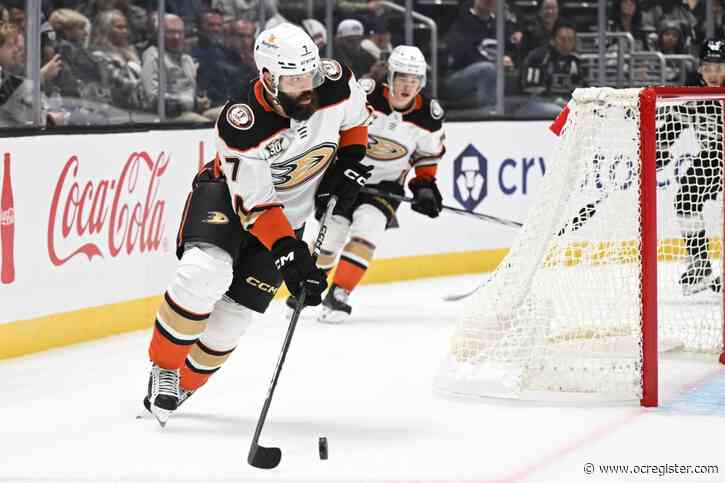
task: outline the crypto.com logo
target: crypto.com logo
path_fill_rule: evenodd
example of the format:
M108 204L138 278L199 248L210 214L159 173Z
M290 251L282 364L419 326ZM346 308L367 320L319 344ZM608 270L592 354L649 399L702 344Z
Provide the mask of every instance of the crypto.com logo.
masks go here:
M470 143L459 156L454 161L454 197L466 210L473 211L487 195L487 170L488 160Z

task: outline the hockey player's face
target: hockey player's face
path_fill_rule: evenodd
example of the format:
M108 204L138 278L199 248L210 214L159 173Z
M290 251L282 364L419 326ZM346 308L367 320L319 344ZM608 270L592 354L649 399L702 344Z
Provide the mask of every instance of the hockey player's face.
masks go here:
M291 76L281 76L278 88L278 99L287 116L299 121L305 120L310 118L317 108L317 99L315 88L319 85L314 74L306 74Z
M393 100L394 104L398 104L407 105L418 93L421 83L419 77L414 74L396 73L393 82Z
M721 87L725 86L725 63L704 63L700 66L699 71L705 83L708 87Z

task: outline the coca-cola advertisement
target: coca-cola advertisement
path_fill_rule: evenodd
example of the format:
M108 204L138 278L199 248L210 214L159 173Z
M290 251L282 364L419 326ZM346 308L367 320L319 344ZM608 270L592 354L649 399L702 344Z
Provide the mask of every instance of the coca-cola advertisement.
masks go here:
M90 261L95 257L114 257L158 251L165 240L165 200L159 196L160 187L166 179L165 175L172 161L167 152L151 153L144 151L130 152L116 176L109 178L96 178L79 157L74 155L67 160L58 178L53 194L49 212L47 237L49 258L54 265L59 266L76 256L83 255Z
M191 180L204 160L212 159L214 145L211 130L185 132L181 131L64 136L60 144L57 135L13 139L12 146L4 156L0 179L0 300L13 300L0 311L0 323L142 299L162 294L176 267L175 241L185 199L191 187Z

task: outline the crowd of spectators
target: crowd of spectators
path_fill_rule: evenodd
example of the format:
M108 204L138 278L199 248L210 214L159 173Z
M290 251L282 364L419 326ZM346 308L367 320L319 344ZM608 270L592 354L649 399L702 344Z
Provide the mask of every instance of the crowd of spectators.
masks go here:
M330 42L335 56L349 66L357 77L370 77L383 83L387 74L386 60L395 45L403 42L402 23L377 0L348 0L336 2L333 38L329 39L326 26L317 18L291 18L286 9L297 2L278 0L165 0L164 32L165 93L162 102L166 121L204 123L215 120L226 100L239 96L257 76L253 55L254 36L262 29L290 20L304 27L323 53ZM91 125L159 121L159 64L157 0L43 0L41 23L41 123L45 125ZM520 116L551 116L559 110L574 88L587 84L586 68L576 54L576 33L596 31L596 15L583 16L566 0L538 0L534 8L523 7L531 3L507 0L505 4L503 60L506 92L511 101L507 111ZM461 0L439 34L439 96L449 108L471 107L491 113L496 100L498 50L496 22L497 0ZM695 55L705 35L705 0L610 0L608 16L608 31L630 33L635 50L683 56ZM32 84L26 77L25 22L24 0L0 0L0 126L32 126ZM667 80L675 82L690 73L692 65L667 61ZM722 36L724 26L722 0L713 0L715 33ZM419 40L418 44L430 59L430 46Z

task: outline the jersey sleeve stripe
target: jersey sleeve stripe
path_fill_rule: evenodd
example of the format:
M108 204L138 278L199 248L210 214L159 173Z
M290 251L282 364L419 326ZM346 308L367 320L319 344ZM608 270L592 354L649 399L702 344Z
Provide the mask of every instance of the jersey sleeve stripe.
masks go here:
M424 166L416 166L415 169L416 178L425 179L434 179L437 172L437 165L428 165Z
M422 165L431 164L430 161L434 161L436 163L442 158L446 151L445 147L437 154L429 154L415 153L411 158L411 165L416 166Z
M250 233L260 240L267 248L271 250L276 241L286 236L295 236L294 232L285 214L281 207L277 206L265 210L258 218L250 230Z
M340 132L340 136L339 147L341 148L350 145L360 145L367 146L368 138L368 128L364 125L360 125Z

